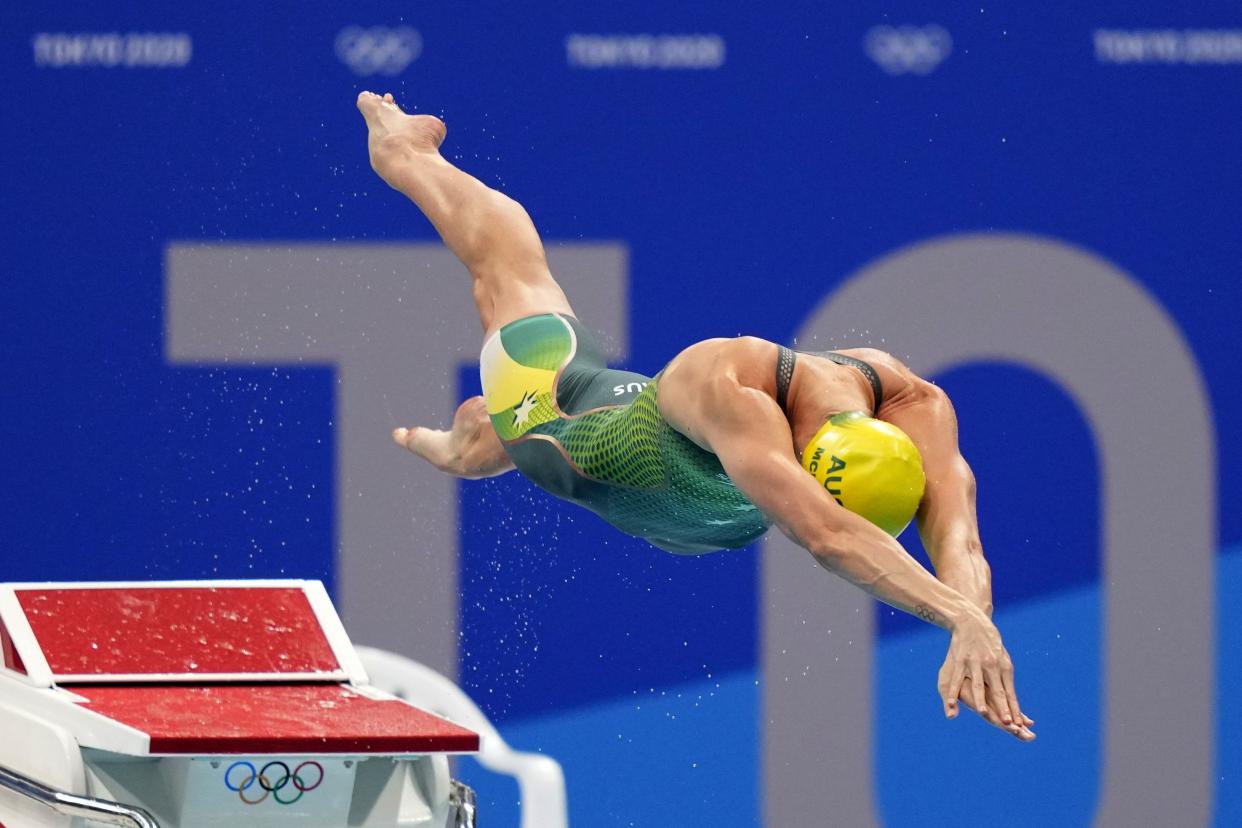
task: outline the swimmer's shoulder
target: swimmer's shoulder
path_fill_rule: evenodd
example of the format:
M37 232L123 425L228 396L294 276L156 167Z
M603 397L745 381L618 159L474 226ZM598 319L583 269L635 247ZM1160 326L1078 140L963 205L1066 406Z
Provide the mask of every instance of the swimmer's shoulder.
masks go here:
M719 420L721 411L735 411L757 390L774 395L777 344L755 337L705 339L692 345L676 356L660 374L658 400L661 414L669 425L705 450L712 450L705 425Z
M881 419L887 411L895 407L904 407L922 398L936 387L919 376L903 362L889 352L869 347L858 348L836 349L836 352L868 363L874 368L879 377L884 394L884 401L879 413Z
M727 338L713 338L697 342L683 350L668 365L661 377L674 378L679 382L700 384L715 383L725 380L749 387L765 387L774 383L776 359L779 345L755 336L738 336Z

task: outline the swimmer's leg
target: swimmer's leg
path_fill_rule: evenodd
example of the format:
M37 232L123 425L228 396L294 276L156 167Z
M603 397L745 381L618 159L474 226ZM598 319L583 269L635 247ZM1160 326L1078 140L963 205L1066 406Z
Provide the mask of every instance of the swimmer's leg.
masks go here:
M427 115L407 115L394 103L391 94L381 97L364 91L356 101L369 129L368 145L372 167L388 184L413 200L436 228L444 242L467 267L472 276L474 297L486 334L514 320L540 313L573 313L567 299L551 275L541 240L529 216L520 204L453 166L438 152L447 130L440 119Z

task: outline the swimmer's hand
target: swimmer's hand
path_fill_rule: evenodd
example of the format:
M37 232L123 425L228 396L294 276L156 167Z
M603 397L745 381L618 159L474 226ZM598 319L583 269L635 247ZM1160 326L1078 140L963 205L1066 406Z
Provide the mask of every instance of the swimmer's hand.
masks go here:
M499 475L514 468L488 417L482 397L476 396L467 400L457 409L451 429L447 431L422 427L397 428L391 433L394 442L421 457L441 471L468 479L477 479Z
M991 619L992 607L989 569L980 555L962 555L951 557L943 552L937 574L938 579L960 592ZM1011 725L1006 725L997 714L997 704L990 704L981 715L985 721L1023 741L1032 741L1036 737L1031 727L1036 723L1023 713ZM974 696L972 679L966 678L958 699L970 709L975 710L972 700Z
M939 673L938 687L944 706L946 718L957 718L959 699L986 720L1023 741L1033 741L1036 735L1029 728L1035 723L1021 712L1014 687L1012 661L1001 640L999 631L981 611L966 614L954 627L948 653Z

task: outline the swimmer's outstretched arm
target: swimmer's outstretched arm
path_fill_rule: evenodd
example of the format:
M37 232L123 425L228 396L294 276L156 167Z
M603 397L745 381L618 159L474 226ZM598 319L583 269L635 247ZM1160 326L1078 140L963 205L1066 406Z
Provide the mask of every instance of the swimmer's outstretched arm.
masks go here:
M951 401L942 389L916 376L907 368L886 355L894 369L904 376L908 384L901 397L885 410L885 419L903 429L918 447L928 483L916 518L920 536L940 580L960 592L990 617L993 610L990 567L984 555L976 515L976 488L974 475L959 449L957 419ZM993 710L980 714L995 726L1003 726ZM973 688L964 686L962 700L970 702ZM1035 721L1021 713L1022 722L1029 728Z
M769 393L741 385L735 376L721 370L707 383L677 384L671 366L661 383L661 410L670 424L717 455L735 485L789 537L812 553L821 565L887 603L951 631L950 651L940 671L938 686L947 718L956 717L964 682L971 680L971 706L986 717L994 711L1003 728L1026 742L1035 738L1024 723L1013 687L1013 665L997 630L985 613L961 593L936 578L911 557L893 538L862 518L840 507L798 463L792 452L793 439L786 416Z
M992 612L991 570L984 556L976 518L975 476L959 450L957 417L947 394L937 386L919 378L901 365L910 383L900 404L887 408L884 418L905 431L917 446L923 462L927 483L917 516L917 525L921 538L939 578L961 592L990 616Z

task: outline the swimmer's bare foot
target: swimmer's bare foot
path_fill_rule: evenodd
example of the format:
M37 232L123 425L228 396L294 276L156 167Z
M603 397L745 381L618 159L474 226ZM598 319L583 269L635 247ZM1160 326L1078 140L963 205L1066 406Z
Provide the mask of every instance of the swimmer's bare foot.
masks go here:
M396 104L390 92L382 97L370 92L362 92L357 99L357 106L365 120L369 131L368 146L372 167L390 186L401 189L398 178L413 155L439 155L438 150L446 135L446 127L440 119L429 115L410 115L403 112Z

